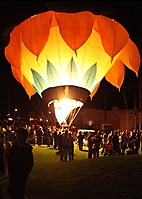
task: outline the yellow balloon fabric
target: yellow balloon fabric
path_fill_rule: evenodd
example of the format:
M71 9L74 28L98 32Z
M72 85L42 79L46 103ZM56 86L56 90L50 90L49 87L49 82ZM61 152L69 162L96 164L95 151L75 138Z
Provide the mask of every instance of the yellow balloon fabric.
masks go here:
M138 75L140 64L140 55L137 47L131 40L128 33L122 25L113 20L101 15L96 15L87 11L75 13L65 13L50 11L36 15L24 21L13 29L10 35L10 41L8 45L5 49L5 55L12 67L12 72L17 81L21 83L30 98L36 91L41 97L43 91L49 88L66 85L72 85L87 89L90 93L91 98L94 96L99 86L100 81L104 78L119 89L123 82L125 74L125 66L134 71Z

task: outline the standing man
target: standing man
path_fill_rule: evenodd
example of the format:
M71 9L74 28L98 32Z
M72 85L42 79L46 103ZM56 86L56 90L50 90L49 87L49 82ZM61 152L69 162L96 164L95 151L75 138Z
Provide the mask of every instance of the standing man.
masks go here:
M28 134L28 130L27 132L26 128L19 128L16 133L16 138L17 142L14 144L13 144L8 156L8 169L9 177L8 192L11 198L14 199L24 199L26 198L24 195L26 183L27 179L29 175L32 170L33 164L34 163L33 159L33 155L32 151L33 147L29 144L27 142Z
M68 161L69 159L69 139L68 130L66 129L62 136L63 151L63 155L64 161Z
M119 142L119 136L117 132L118 131L114 131L114 134L112 138L112 140L114 155L118 154L116 155L120 155L120 151Z
M42 127L38 124L37 126L36 133L37 139L37 143L38 145L42 145L43 138L44 132Z

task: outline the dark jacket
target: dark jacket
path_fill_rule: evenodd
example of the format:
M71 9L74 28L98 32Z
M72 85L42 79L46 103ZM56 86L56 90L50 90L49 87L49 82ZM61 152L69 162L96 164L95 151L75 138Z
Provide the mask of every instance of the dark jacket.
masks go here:
M33 155L32 151L33 147L30 144L26 143L25 142L24 146L20 146L17 142L15 145L14 143L9 153L8 158L8 164L9 176L15 176L15 177L19 175L22 176L20 175L28 176L32 169L33 165Z

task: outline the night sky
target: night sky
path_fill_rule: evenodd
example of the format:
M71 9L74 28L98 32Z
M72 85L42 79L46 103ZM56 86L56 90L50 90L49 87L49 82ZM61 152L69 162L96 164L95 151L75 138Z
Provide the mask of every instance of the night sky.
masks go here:
M132 40L137 46L141 54L142 51L142 38L141 34L142 30L142 4L139 0L139 2L115 2L111 3L101 2L101 1L92 3L92 2L73 3L69 1L65 3L66 2L60 1L45 2L39 1L41 2L22 2L8 3L0 2L0 17L4 20L0 22L1 27L0 34L0 65L1 69L0 76L0 114L5 115L9 112L14 112L15 107L22 113L32 111L42 112L46 114L46 105L44 101L36 94L29 100L28 96L23 88L14 78L11 71L10 65L5 58L4 53L4 47L8 44L9 34L13 27L23 20L31 16L31 15L50 10L72 12L80 11L84 10L88 10L96 14L101 14L114 19L122 25L128 32ZM138 78L136 78L135 73L126 68L126 73L124 82L120 91L109 83L104 79L102 81L99 89L91 102L89 97L84 107L90 107L98 109L110 109L114 106L117 106L122 109L125 109L125 106L122 93L122 88L124 88L127 95L128 103L128 108L134 108L134 91L136 91L137 99L137 107L139 107L139 99L138 95L139 91L139 78L141 73L141 69ZM17 5L15 8L15 4Z

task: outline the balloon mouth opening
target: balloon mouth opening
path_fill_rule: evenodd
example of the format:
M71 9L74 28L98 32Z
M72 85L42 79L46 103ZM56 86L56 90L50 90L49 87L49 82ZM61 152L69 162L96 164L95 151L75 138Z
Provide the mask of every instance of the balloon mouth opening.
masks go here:
M53 114L60 125L61 127L63 122L69 126L70 126L75 119L80 110L85 103L90 93L87 89L71 85L67 85L65 86L61 86L49 88L44 91L43 90L42 96L52 114Z
M74 119L77 114L77 113L81 108L83 105L84 104L80 101L72 99L66 98L65 98L58 100L54 100L48 103L48 107L49 106L52 104L53 104L55 113L55 116L59 124L61 125L65 124L70 125Z

